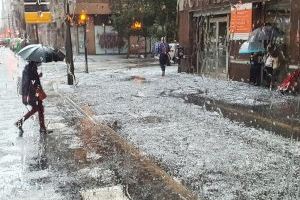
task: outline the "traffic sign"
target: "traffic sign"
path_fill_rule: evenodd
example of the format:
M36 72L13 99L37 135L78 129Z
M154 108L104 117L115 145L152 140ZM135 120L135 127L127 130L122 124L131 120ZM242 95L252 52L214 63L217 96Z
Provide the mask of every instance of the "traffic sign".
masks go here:
M50 12L25 12L25 22L28 24L36 24L51 23L52 21L52 13Z
M24 14L25 18L25 22L28 24L34 24L51 23L52 21L52 14L50 11L49 6L50 4L49 0L24 0L24 9L25 13Z

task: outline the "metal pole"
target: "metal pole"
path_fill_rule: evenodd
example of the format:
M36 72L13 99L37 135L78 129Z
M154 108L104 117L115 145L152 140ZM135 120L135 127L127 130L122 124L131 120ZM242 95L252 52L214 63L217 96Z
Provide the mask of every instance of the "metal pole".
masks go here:
M84 27L84 39L85 53L85 72L88 73L88 67L87 52L87 38L86 31L87 27L86 29L87 25L87 24L86 21L83 27Z
M38 28L38 24L35 24L36 37L37 43L38 44L39 43L39 39Z
M8 20L9 34L10 39L11 37L11 25L10 16L8 12Z
M299 52L298 53L298 64L300 67L300 17L298 17L298 21L297 34L298 49Z
M68 0L64 0L64 4L66 9L65 11L67 19L66 20L66 35L65 42L66 58L65 58L67 66L67 75L68 85L73 85L74 83L75 76L74 73L74 66L73 57L72 44L70 26L69 15L70 13L69 4Z
M107 45L106 32L106 28L105 24L103 24L104 36L104 42L105 54L107 54Z

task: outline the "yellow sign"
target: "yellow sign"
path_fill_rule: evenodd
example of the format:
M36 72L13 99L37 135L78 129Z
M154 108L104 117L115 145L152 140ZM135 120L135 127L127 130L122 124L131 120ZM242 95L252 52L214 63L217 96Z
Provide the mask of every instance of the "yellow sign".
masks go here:
M36 24L51 23L52 21L52 16L51 12L26 12L24 13L25 17L25 22L28 24Z

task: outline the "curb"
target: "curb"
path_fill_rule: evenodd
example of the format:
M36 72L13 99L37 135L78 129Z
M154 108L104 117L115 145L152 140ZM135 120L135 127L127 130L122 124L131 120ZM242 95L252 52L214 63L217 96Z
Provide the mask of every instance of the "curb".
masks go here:
M209 98L204 99L204 98L197 96L188 95L188 99L186 102L201 106L205 105L208 110L213 111L217 111L220 109L223 115L228 118L240 122L242 122L249 126L259 127L264 128L270 131L274 131L276 134L281 135L288 138L299 139L300 137L300 126L290 124L279 119L271 116L267 117L262 115L262 113L256 111L250 110L241 106L228 104L221 101L214 100ZM207 101L214 102L209 104Z

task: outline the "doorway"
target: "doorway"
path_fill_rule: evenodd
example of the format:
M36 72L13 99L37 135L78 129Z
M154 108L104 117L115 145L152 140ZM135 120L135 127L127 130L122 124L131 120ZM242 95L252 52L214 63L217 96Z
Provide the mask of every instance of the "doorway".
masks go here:
M196 38L198 46L197 51L197 61L196 61L198 72L202 74L207 74L214 77L222 77L226 78L228 67L228 17L217 17L207 16L202 18L197 21L201 24L198 24L198 29Z

